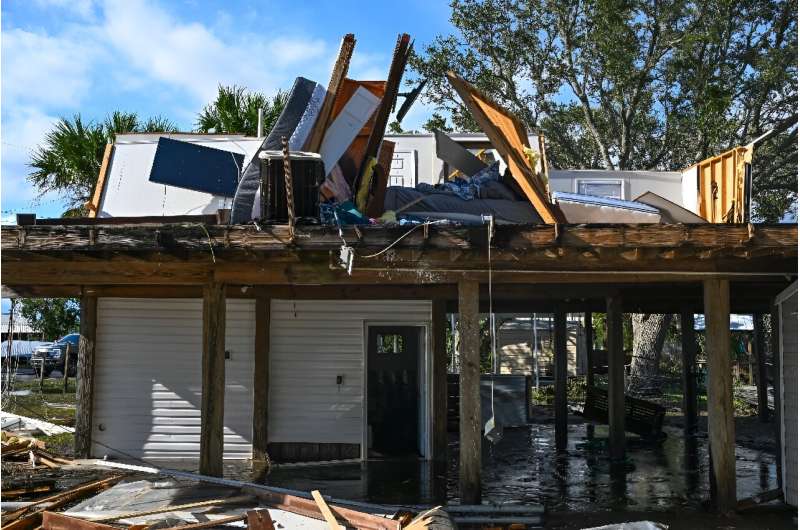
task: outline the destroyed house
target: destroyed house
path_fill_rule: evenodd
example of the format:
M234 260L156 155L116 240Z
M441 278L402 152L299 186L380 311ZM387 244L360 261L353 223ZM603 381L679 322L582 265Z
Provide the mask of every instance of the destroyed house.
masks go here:
M20 216L17 226L2 226L3 289L10 297L80 296L81 334L76 449L81 456L194 461L202 474L221 475L224 459L288 462L408 457L437 461L447 458L449 419L459 437L459 486L462 503L479 501L484 419L481 412L480 315L553 313L555 454L567 448L567 313L608 314L606 413L611 459L624 459L626 427L621 318L623 312L705 314L709 380L709 444L714 453L715 503L723 509L735 501L736 483L728 345L730 313L771 313L777 296L797 276L797 225L749 224L749 145L675 174L644 175L567 172L565 189L546 160L545 139L537 136L536 148L517 119L453 74L450 79L503 164L492 163L445 135L438 135L436 147L450 171L434 185L420 177L399 187L388 184L400 139L383 136L409 50L408 35L402 35L385 81L355 81L345 77L355 39L347 35L327 88L299 77L277 124L263 137L156 135L121 135L106 151L88 218L46 220ZM458 315L458 407L448 410L447 315ZM636 188L650 179L662 188ZM697 393L690 373L685 392Z

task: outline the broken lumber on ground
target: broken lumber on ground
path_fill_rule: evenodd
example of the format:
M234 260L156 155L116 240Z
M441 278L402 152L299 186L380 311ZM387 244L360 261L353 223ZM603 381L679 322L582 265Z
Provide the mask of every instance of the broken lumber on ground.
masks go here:
M43 513L47 510L51 510L81 499L110 487L123 479L127 475L122 474L83 484L61 493L38 500L28 506L2 516L2 525L5 530L31 530L41 525ZM41 507L47 504L47 508Z

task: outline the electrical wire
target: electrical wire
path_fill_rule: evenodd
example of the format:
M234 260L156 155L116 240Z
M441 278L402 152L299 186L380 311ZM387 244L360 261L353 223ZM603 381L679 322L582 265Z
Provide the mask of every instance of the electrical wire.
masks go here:
M437 224L440 224L448 222L447 220L438 220L436 221L427 221L423 223L416 225L403 234L393 242L386 247L382 250L373 254L367 255L357 255L357 257L364 259L369 259L381 256L382 255L387 252L395 246L405 238L413 232L419 228Z

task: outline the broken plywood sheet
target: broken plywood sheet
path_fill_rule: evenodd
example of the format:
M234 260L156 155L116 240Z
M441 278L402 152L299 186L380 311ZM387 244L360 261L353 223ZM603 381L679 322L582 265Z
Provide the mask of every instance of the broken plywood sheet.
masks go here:
M747 164L751 163L753 150L753 146L749 145L745 147L737 147L718 155L706 159L683 171L686 172L693 167L697 168L697 190L698 195L697 210L698 215L712 223L741 223L749 221L749 204L747 174Z
M489 99L452 71L447 74L450 82L474 118L508 166L515 182L534 207L545 223L552 224L566 221L559 208L549 201L545 184L536 173L534 166L526 152L531 150L527 132L521 122L513 115Z

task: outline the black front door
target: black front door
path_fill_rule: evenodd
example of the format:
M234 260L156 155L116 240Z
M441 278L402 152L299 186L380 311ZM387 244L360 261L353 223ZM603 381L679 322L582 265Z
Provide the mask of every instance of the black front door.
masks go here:
M368 426L370 434L370 456L380 456L419 455L418 433L419 407L419 361L421 328L412 326L370 326L368 333L368 376L367 380L368 392Z

